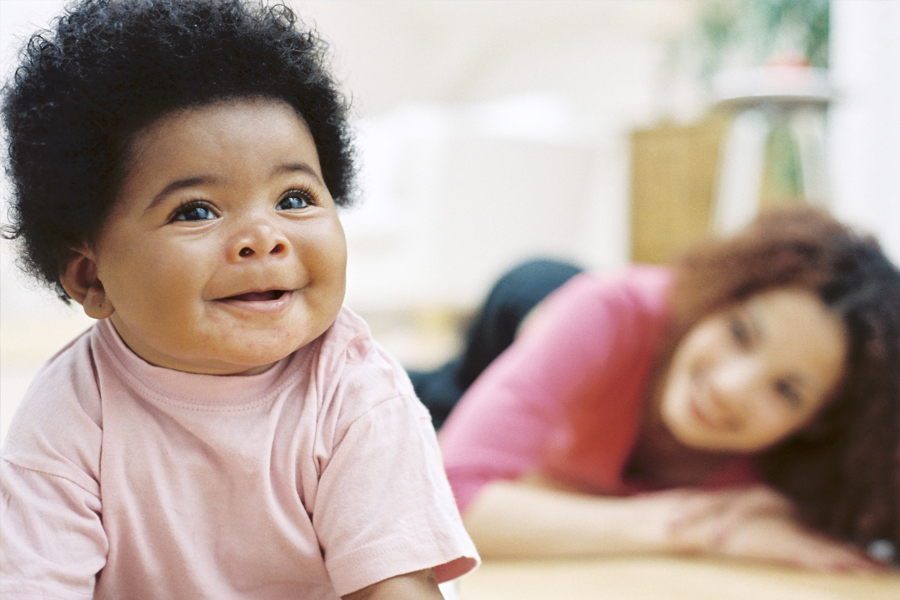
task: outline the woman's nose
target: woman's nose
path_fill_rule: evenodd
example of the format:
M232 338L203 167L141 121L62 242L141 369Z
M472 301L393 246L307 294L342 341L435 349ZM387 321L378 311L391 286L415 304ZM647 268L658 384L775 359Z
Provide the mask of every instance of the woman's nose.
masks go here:
M273 256L287 255L290 249L290 243L288 239L279 228L265 220L258 219L244 224L229 245L229 260L236 261Z
M756 362L748 358L730 360L725 364L721 364L712 377L711 385L713 394L713 400L725 411L736 413L740 412L752 399L759 391L759 387L762 375Z

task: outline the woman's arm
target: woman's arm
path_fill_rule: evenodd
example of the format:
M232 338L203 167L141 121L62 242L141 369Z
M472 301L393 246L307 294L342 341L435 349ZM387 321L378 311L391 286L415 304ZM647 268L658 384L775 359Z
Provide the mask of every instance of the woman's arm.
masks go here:
M667 523L675 520L673 494L652 494L634 497L604 497L551 488L531 481L508 481L496 480L485 485L464 514L464 523L481 555L486 558L563 557L629 553L674 551L675 547L667 538Z
M761 515L750 520L743 526L735 528L731 534L724 538L715 550L724 555L775 562L826 572L851 572L862 573L886 569L887 565L877 562L852 545L828 537L805 527L797 521L770 515Z
M664 320L662 308L647 306L662 300L668 279L666 271L631 269L625 274L607 277L584 274L573 279L542 304L541 312L516 341L481 374L459 402L440 431L444 465L461 512L489 481L517 479L560 454L570 438L571 409L589 395L600 400L595 410L605 419L605 430L595 432L605 455L600 471L604 480L616 479L620 461L629 451L639 417L644 374L651 368L657 332Z
M795 520L790 503L779 494L763 486L717 491L681 489L623 497L596 496L548 487L546 483L532 479L519 481L494 481L485 486L464 515L465 523L482 556L490 558L598 556L603 555L653 553L710 554L790 564L820 570L870 571L878 567L859 550L809 530Z

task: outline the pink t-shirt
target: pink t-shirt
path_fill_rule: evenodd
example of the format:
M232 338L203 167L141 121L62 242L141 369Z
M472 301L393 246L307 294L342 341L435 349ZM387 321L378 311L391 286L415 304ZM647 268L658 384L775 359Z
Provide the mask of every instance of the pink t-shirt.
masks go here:
M223 377L192 374L151 366L126 348L108 321L99 322L50 360L31 387L10 428L2 459L2 597L86 598L335 598L393 576L434 566L439 582L458 577L476 566L477 554L463 527L447 482L429 415L415 397L405 372L371 337L363 321L344 308L333 326L321 337L260 375Z
M669 319L668 291L671 285L671 272L662 267L634 266L615 274L583 273L573 278L545 300L534 323L526 326L513 345L497 358L467 391L440 431L440 441L447 473L461 511L465 510L487 482L499 479L513 480L535 470L589 493L624 494L647 489L642 483L626 479L625 468L639 431L646 388ZM724 485L746 480L748 472L743 461L716 475L711 484ZM573 407L589 407L590 440L575 435L586 423L573 424Z

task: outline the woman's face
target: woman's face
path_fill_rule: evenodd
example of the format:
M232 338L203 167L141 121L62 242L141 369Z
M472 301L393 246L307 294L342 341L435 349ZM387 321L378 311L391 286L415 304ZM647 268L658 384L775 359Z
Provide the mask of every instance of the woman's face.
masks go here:
M671 433L686 446L709 451L753 453L765 450L806 426L823 407L841 378L846 358L847 336L843 322L813 293L801 289L781 288L760 293L739 304L709 316L693 327L676 348L667 375L661 401L661 417Z

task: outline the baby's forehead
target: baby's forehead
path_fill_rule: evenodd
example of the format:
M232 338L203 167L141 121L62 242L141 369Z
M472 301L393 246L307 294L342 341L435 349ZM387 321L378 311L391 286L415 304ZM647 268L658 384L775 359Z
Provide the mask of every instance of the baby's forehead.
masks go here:
M134 135L117 194L117 202L123 198L144 197L147 187L162 195L188 189L212 189L223 186L244 187L255 181L275 183L289 178L297 182L304 181L322 191L327 190L316 145L308 126L290 105L277 99L246 98L212 103L173 112L155 121Z
M246 128L248 135L254 135L258 127L264 125L265 120L275 114L288 126L297 129L309 138L314 147L318 149L307 122L294 107L282 99L274 97L248 96L213 99L203 103L195 103L167 110L135 131L121 147L121 158L123 166L123 177L127 175L144 156L148 149L164 144L178 144L177 138L208 135L212 124L226 132L230 128Z
M253 118L255 112L254 108L261 106L276 106L289 111L305 129L309 130L308 123L302 114L289 102L285 99L276 95L250 94L231 94L219 97L213 96L201 102L187 102L162 109L152 118L146 119L146 123L136 131L134 135L151 133L175 121L189 121L197 117L201 117L211 111L221 110L230 112L237 117L241 113L245 113L247 118Z

